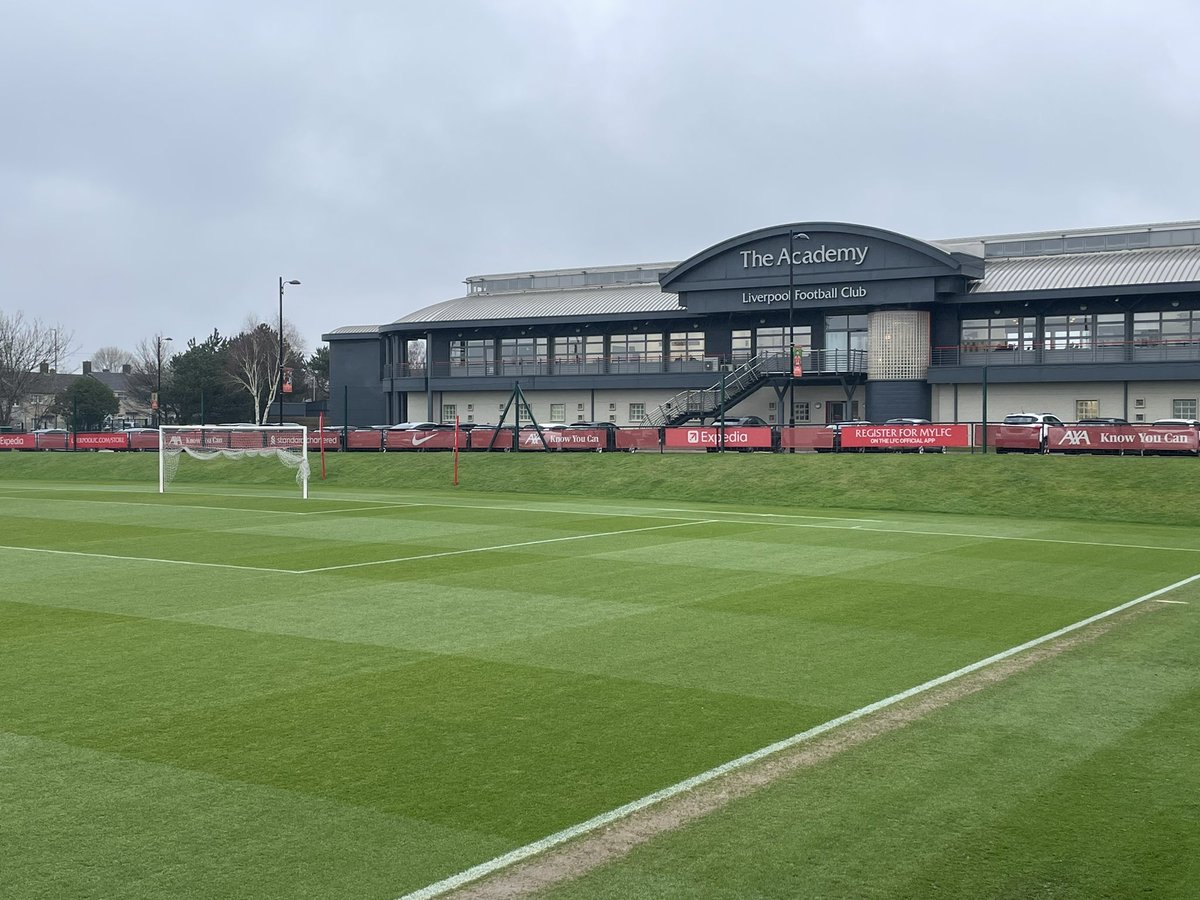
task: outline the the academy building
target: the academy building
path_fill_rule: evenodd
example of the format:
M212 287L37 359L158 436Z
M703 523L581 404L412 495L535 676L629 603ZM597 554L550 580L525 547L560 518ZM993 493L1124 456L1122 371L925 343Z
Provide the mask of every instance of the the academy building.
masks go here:
M510 273L468 277L464 293L383 324L341 327L326 335L331 355L331 422L369 426L415 420L495 423L518 383L539 423L602 421L624 426L708 421L718 415L757 416L773 424L814 424L853 419L923 418L939 422L972 422L1016 411L1049 412L1066 421L1107 415L1145 423L1165 417L1197 418L1200 389L1200 221L926 241L865 225L803 221L738 235L677 262Z

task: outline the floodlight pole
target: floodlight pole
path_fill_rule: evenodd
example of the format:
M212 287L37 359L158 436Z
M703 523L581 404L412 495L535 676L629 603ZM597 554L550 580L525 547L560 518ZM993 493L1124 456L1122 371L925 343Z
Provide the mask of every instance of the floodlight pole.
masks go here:
M301 285L300 280L293 280L285 281L281 275L279 281L279 328L278 332L279 352L277 379L277 398L279 406L278 419L278 424L283 425L283 396L284 374L285 369L284 360L283 313L285 285Z
M782 409L778 418L780 425L786 423L794 426L794 412L795 406L794 397L795 385L793 356L795 352L794 329L794 308L796 287L795 282L794 264L795 238L796 232L794 226L789 228L789 261L788 356L786 364L788 368L788 402L789 408L788 417L785 421Z
M170 342L174 339L170 337L164 337L160 335L156 335L156 400L154 412L154 427L158 428L161 423L162 395L162 368L163 346L164 342Z

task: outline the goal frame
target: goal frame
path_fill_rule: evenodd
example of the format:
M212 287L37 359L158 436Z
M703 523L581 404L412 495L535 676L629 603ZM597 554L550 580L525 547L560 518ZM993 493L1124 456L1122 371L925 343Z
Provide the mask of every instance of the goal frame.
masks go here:
M202 458L198 454L211 453L213 457L230 453L243 453L256 456L278 455L299 451L300 462L297 478L301 488L301 499L308 500L309 465L308 458L308 426L295 424L233 425L159 425L158 493L165 493L167 484L166 469L167 456L171 453L187 453L195 458ZM168 436L182 432L201 435L200 444L195 447L183 445L171 449ZM204 438L209 435L231 435L242 434L243 440L237 443L251 443L251 446L230 446L216 440L209 441ZM299 448L289 442L272 445L271 435L280 435L289 433L299 434ZM253 446L253 435L261 435L262 446Z

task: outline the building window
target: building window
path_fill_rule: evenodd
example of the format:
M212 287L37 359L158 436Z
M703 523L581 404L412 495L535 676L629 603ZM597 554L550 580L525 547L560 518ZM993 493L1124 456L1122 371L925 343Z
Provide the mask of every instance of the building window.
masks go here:
M568 335L555 338L555 345L556 363L567 363L604 362L604 339L602 335Z
M658 372L663 370L662 356L663 340L661 333L640 334L612 335L609 340L610 354L608 367L610 373L625 373Z
M1036 338L1036 320L1032 317L1001 317L997 318L963 320L961 324L960 343L964 350L1034 350Z
M443 404L441 420L444 423L450 423L454 421L457 415L457 404Z
M796 325L790 328L786 326L776 327L761 327L755 330L756 353L786 353L791 343L802 348L807 349L811 347L811 326L805 325ZM863 316L864 325L867 317Z
M645 402L633 402L629 404L628 417L630 422L635 424L642 422L645 417Z
M858 362L860 355L865 353L868 348L868 316L864 314L857 315L830 315L825 318L824 346L826 353L823 367L841 371Z
M1198 418L1198 404L1197 399L1176 399L1172 401L1172 417L1177 418L1190 419L1194 420Z
M449 343L451 375L495 375L495 343L489 339L482 340L454 340Z
M511 374L527 374L538 375L544 373L549 359L550 338L541 337L523 337L519 338L503 338L500 342L500 363L502 370Z
M1133 339L1136 344L1184 343L1200 341L1200 310L1172 310L1160 312L1135 312L1133 318Z
M749 361L753 357L752 344L752 330L734 330L731 334L731 361L734 365Z
M657 361L661 359L662 351L662 337L658 334L627 334L610 336L610 360L615 361L635 361L647 359Z
M1044 317L1043 334L1043 348L1049 350L1076 349L1087 349L1108 344L1122 344L1125 339L1125 329L1124 314L1055 316Z
M550 403L550 410L549 421L556 423L562 423L566 421L566 403Z
M793 420L796 422L806 422L810 421L810 405L808 401L797 401L793 403Z
M705 332L678 332L670 334L670 357L671 361L686 360L691 361L703 359L705 350Z
M1091 418L1095 418L1099 416L1099 400L1076 400L1075 404L1076 408L1075 418L1078 420Z

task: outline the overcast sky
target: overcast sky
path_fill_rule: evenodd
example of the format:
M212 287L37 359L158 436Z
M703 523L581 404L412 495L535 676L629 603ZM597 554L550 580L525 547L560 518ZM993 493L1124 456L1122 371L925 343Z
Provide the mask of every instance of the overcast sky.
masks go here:
M0 310L66 326L80 351L59 369L72 371L104 345L132 350L158 333L184 349L188 338L239 332L247 317L276 321L279 276L304 282L287 290L285 314L313 350L324 333L345 325L385 323L428 304L461 295L466 276L537 269L681 260L736 234L788 222L831 220L873 225L928 239L1200 218L1200 5L1193 0L1000 2L717 0L343 0L194 0L6 0L0 20Z

